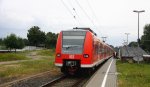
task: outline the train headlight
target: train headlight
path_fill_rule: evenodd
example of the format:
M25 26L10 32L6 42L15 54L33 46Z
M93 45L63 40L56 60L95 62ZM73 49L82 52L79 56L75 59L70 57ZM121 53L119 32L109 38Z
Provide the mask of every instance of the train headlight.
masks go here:
M83 56L84 58L88 58L90 56L88 54L84 54Z
M62 55L59 53L57 53L56 56L59 57Z

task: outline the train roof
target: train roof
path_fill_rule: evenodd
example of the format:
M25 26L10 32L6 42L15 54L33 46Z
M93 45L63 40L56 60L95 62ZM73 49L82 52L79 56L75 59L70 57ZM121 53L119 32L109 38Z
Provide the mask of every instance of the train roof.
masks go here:
M72 29L66 30L62 30L65 31L79 31L77 30L84 31L89 31L96 36L98 35L91 29L89 28L79 28L77 27Z
M76 27L72 29L81 30L87 30L94 34L96 37L97 35L92 29L88 28L80 28Z

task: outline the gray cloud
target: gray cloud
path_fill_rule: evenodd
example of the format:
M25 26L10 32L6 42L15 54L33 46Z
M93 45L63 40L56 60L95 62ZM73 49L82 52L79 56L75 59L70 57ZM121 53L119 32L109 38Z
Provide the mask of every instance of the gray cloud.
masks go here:
M35 25L39 26L40 27L42 31L49 32L49 31L57 33L61 31L62 30L68 29L72 29L74 27L88 27L92 28L95 32L97 32L99 37L105 36L109 37L107 43L117 46L118 45L122 45L123 39L127 38L126 37L124 33L130 33L130 41L136 41L137 29L137 14L133 12L134 8L136 10L140 10L144 9L147 11L141 15L140 16L140 35L142 35L143 31L143 26L148 23L150 23L150 16L149 5L150 1L148 0L95 0L90 0L90 3L96 14L97 18L99 21L99 23L96 23L96 19L92 15L86 0L79 0L80 4L82 5L84 9L94 22L95 25L93 25L75 2L74 0L70 1L73 5L71 6L68 1L69 0L64 0L64 1L73 14L76 15L76 20L73 19L73 17L63 5L60 0L0 0L0 37L4 37L11 33L14 33L21 37L25 37L26 39L27 30L31 27ZM76 12L81 17L77 17L76 13L72 10L73 7L76 8ZM78 22L79 20L81 23L80 25Z

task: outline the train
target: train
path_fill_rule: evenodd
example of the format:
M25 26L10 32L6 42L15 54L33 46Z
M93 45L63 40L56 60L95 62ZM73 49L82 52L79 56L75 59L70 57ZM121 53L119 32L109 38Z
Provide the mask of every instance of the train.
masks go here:
M55 57L55 66L56 66L60 67L61 71L62 72L66 74L72 74L70 75L77 73L81 71L91 72L93 70L104 61L108 59L113 56L115 51L108 45L99 39L98 39L97 35L92 29L88 28L75 28L68 30L64 30L60 32L57 39Z

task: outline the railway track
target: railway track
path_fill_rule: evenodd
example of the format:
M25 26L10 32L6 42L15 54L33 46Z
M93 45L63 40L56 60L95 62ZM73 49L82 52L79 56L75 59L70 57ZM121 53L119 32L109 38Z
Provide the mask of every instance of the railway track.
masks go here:
M88 81L89 77L85 76L87 77L83 76L81 76L75 77L77 76L70 76L65 75L61 76L41 86L42 87L82 87L85 83L86 82Z
M10 82L5 82L7 83L0 84L0 87L38 87L44 83L48 83L46 82L51 81L54 79L63 75L63 74L60 73L56 74L52 74L51 71L46 71L48 72L45 72L34 75L19 79L14 80Z
M103 63L104 65L106 61L105 61L99 65L91 75L82 74L77 76L63 75L57 78L56 78L53 80L39 87L82 87L86 84L88 83L89 79L93 78L92 77L98 69L102 66L103 66Z

